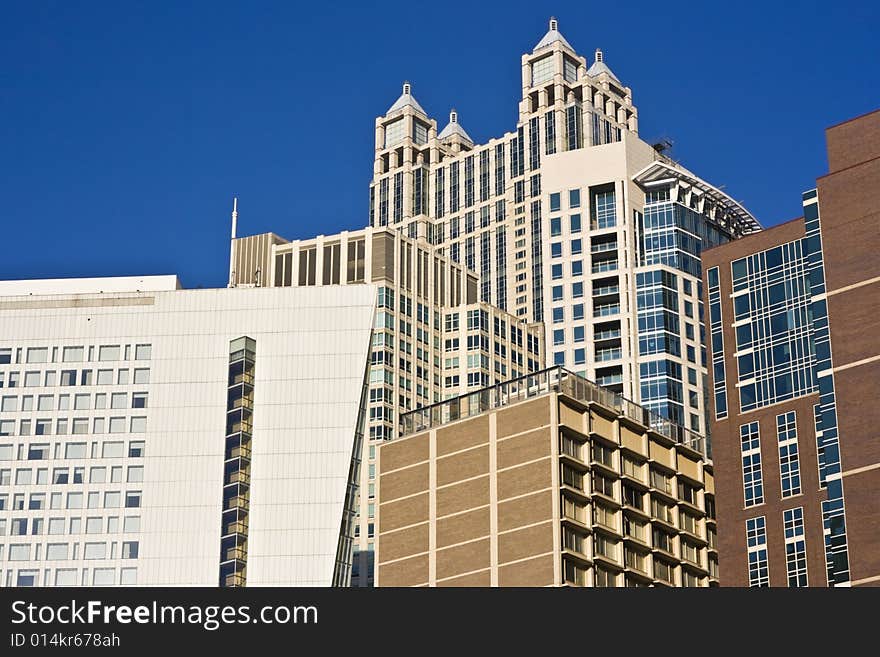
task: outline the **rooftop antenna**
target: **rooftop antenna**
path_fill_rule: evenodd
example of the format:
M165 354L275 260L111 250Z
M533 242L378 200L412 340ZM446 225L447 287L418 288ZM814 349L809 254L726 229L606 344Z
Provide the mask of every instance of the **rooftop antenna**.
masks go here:
M237 229L237 221L238 217L237 208L237 197L234 197L233 202L233 208L231 217L232 221L231 230L230 253L230 266L228 287L231 288L235 286L235 273L234 266L235 244Z

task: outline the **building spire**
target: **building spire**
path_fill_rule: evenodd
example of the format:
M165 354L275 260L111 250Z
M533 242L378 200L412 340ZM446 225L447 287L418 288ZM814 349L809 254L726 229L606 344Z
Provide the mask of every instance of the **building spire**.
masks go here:
M411 106L417 112L427 117L427 114L412 95L412 84L407 80L402 84L402 94L392 106L388 110L385 114L389 114L398 110L406 106Z

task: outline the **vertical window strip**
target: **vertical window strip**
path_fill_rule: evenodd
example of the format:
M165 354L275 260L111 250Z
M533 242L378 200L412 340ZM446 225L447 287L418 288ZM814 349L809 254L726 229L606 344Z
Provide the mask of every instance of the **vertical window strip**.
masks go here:
M796 413L792 411L776 416L782 493L783 498L799 494L801 491L798 448L796 421Z
M759 425L758 421L740 426L741 447L744 490L744 506L749 507L764 503L761 462Z
M766 533L766 522L764 516L746 520L746 530L748 561L748 575L750 587L769 587L769 572Z
M789 587L808 587L808 580L804 523L802 507L783 511L787 577Z
M830 338L826 299L818 298L826 293L818 196L812 192L806 192L803 196L805 229L804 248L810 284L813 335L815 348L815 372L826 372L825 376L818 377L819 399L819 416L817 436L817 446L819 455L820 483L827 488L827 500L822 502L827 578L829 586L841 585L850 582L850 572L848 560L848 544L842 479L838 475L841 470L835 389L834 384Z
M719 267L714 267L708 270L707 276L709 297L710 335L712 350L713 385L715 412L716 420L722 420L728 416L727 405L725 359L723 333L722 308L721 301Z

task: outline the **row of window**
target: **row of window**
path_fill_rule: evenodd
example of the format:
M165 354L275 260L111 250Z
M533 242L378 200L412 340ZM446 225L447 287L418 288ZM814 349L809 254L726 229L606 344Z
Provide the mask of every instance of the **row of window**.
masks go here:
M44 551L42 543L9 544L5 559L10 562L23 561L51 561L74 560L134 559L138 559L139 547L139 541L122 541L121 545L117 542L85 542L81 544L77 542L71 544L65 543L47 543ZM4 545L0 543L0 562L4 559L3 551Z
M17 412L67 410L90 410L92 406L92 394L87 393L73 395L63 394L57 396L57 407L55 395L27 395L21 396L7 395L0 397L0 412ZM119 392L117 393L98 393L94 395L94 408L98 410L108 408L108 395L110 409L147 408L148 393L144 392Z
M16 434L16 420L0 420L0 436L30 436L53 435L53 423L55 429L54 434L59 436L89 434L122 433L146 433L147 416L135 416L129 417L119 416L107 418L103 417L87 418L61 418L54 421L47 418L32 420L22 420L18 422L19 430Z
M41 347L15 348L0 348L0 365L4 364L33 363L37 364L59 362L58 357L60 352L62 362L93 362L97 354L97 361L110 361L131 360L132 352L132 344L124 345L110 345L88 346ZM151 360L151 344L135 344L133 354L135 360ZM23 351L25 356L22 361Z
M50 518L45 526L47 535L63 535L94 534L136 533L140 531L140 516L125 516L120 523L120 516L111 516L106 518L99 516L85 518L85 524L82 518ZM40 535L44 534L44 518L12 518L8 521L4 517L0 522L0 536L6 536L8 524L8 535L13 536Z
M57 370L37 371L25 371L23 376L21 371L0 371L0 388L33 387L64 387L102 385L124 385L132 383L139 385L148 384L150 380L150 368L120 368L118 369L81 369L60 370L60 377Z
M137 569L133 567L121 568L56 568L52 577L52 569L46 569L42 571L42 583L40 570L28 569L6 569L6 587L67 586L113 586L117 585L128 586L133 586L137 584Z
M124 508L140 508L142 496L141 491L126 491L123 498L123 491L66 492L66 506L65 504L65 494L60 492L30 494L26 507L24 493L13 493L11 509L15 511L53 509L78 509L121 508L124 504ZM132 483L140 483L143 479L143 469L138 467L134 470L129 467L128 474ZM0 493L0 511L8 508L9 495Z
M101 443L93 442L91 452L91 458L111 458L121 458L126 456L125 443L121 441L109 441ZM30 443L25 454L25 444L18 444L17 460L50 460L50 447L48 443ZM87 443L55 443L55 459L61 459L63 446L63 458L70 459L87 458ZM138 458L144 456L145 441L140 440L133 440L128 442L127 457ZM0 444L0 460L16 460L15 446L11 444ZM103 468L92 468L93 471L103 471ZM60 469L66 471L66 467Z

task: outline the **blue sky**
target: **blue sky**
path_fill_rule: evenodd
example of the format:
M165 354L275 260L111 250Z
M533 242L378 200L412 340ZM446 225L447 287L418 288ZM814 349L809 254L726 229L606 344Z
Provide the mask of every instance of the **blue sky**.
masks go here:
M825 172L824 128L880 107L880 2L633 2L612 4L591 2L382 3L380 12L369 3L217 2L33 2L4 3L4 36L0 43L0 174L5 246L0 278L19 278L179 273L186 287L224 285L227 276L229 215L233 195L239 196L239 234L273 231L291 239L365 226L373 157L374 121L398 97L402 80L410 79L417 100L442 126L453 105L470 135L479 142L514 128L520 91L520 59L545 33L549 14L557 15L562 33L583 56L601 47L613 72L633 90L643 139L667 137L674 141L674 157L716 186L721 185L768 226L800 215L800 194Z

